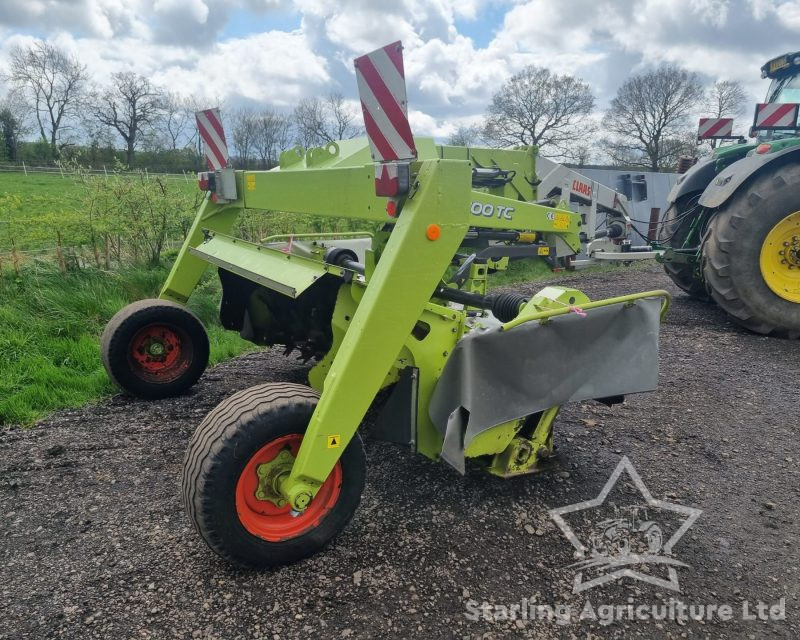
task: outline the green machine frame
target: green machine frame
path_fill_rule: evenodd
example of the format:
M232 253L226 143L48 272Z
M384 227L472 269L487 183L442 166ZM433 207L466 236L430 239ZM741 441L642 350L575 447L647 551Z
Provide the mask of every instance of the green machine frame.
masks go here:
M184 304L210 263L294 299L326 273L345 277L349 285L340 287L332 321L334 344L329 353L310 371L310 383L322 394L290 472L282 477L278 491L294 510L303 511L330 473L380 389L398 380L400 370L411 367L418 378L415 426L411 439L417 451L435 460L443 443L426 410L438 377L452 349L465 332L466 311L452 308L435 294L469 229L522 230L550 255L579 253L581 216L565 208L536 204L536 149L502 150L436 146L431 139L417 138L418 159L410 165L410 189L396 201L396 216L387 214L387 199L375 195L375 169L366 139L350 140L307 151L292 149L281 156L280 167L270 171L235 171L237 200L217 203L210 195L202 205L159 297ZM317 259L280 250L268 243L250 243L230 236L239 213L246 209L272 210L356 219L386 225L376 234L361 274ZM514 442L520 424L497 425L505 433L501 450L475 443L467 456L496 454L490 470L501 476L530 469L517 454L519 447L550 448L551 427L558 408L545 411L528 442ZM568 311L564 290L554 288L555 294L534 299L516 322L539 320ZM515 173L500 186L472 188L473 168L502 167ZM666 293L651 292L586 305L603 305ZM413 334L418 322L426 329L425 347ZM480 283L486 272L473 266L471 274Z

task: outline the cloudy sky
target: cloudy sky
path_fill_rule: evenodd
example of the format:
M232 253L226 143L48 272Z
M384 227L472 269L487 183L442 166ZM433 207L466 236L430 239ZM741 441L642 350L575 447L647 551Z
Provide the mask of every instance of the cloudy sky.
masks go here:
M134 70L175 91L207 97L210 103L222 97L228 105L248 103L288 110L299 98L338 91L353 99L356 95L352 58L396 39L403 40L414 133L445 137L460 123L468 124L481 116L495 87L526 64L534 63L579 76L591 84L602 108L629 74L669 60L704 75L706 79L740 79L755 99L764 95L767 83L759 78L759 68L767 59L800 47L800 0L293 0L0 0L0 70L10 47L42 37L76 53L99 83L117 70Z

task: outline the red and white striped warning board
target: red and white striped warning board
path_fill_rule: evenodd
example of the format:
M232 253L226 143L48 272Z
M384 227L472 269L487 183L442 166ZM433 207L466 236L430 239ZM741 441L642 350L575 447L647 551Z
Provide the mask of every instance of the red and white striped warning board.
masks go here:
M798 114L798 103L758 103L756 107L754 122L754 129L795 129L797 126Z
M215 108L196 112L196 120L199 134L203 142L208 168L213 171L224 169L228 166L229 155L219 109Z
M725 138L732 137L733 122L733 118L699 118L698 139L704 139Z
M407 114L407 98L402 51L402 43L398 41L355 59L355 69L367 136L370 144L373 159L377 162L388 162L414 159L417 154Z

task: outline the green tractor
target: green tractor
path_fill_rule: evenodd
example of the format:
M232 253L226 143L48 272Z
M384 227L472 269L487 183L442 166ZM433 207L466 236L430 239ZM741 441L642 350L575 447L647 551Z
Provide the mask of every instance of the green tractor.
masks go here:
M800 141L797 118L800 95L800 51L775 58L762 67L762 77L772 79L765 102L757 105L751 135L757 142L721 146L682 175L668 197L668 205L661 222L658 245L666 250L661 259L667 273L676 285L693 297L713 300L739 324L756 333L794 338L800 337L800 166Z

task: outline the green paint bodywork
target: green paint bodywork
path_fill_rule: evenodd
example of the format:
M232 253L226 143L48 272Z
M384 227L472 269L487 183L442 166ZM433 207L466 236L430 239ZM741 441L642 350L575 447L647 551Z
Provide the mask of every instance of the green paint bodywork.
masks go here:
M713 157L715 161L715 171L718 173L730 165L744 157L755 149L756 144L735 144L717 147L713 152Z
M273 485L269 500L286 500L295 510L304 510L333 468L379 390L397 381L401 370L411 366L418 370L415 451L436 460L443 443L428 414L428 405L441 372L458 340L482 319L469 316L470 308L457 309L431 296L442 281L470 227L535 231L545 245L553 246L557 237L576 253L580 251L580 214L536 204L536 149L504 150L436 146L431 139L417 138L418 159L411 166L410 193L397 201L398 217L386 215L387 199L375 196L374 169L366 139L341 141L320 149L293 149L281 154L280 167L270 171L236 171L238 200L220 205L208 198L200 208L185 243L159 296L185 303L209 263L294 300L323 277L342 277L330 322L332 346L309 372L309 382L321 395L295 459L276 476L269 467L262 469ZM233 238L230 234L239 213L249 208L351 218L384 225L384 230L374 235L362 275L324 262L322 250L308 255ZM496 426L470 445L467 456L486 458L489 472L505 476L534 470L539 453L552 451L552 422L559 408L555 407L543 413L531 435L522 436L525 418ZM588 298L577 290L549 287L533 297L520 314L521 321L546 318L578 305L589 306ZM472 189L472 167L498 167L516 172L508 182L497 187ZM464 290L486 294L487 265L472 265ZM428 240L429 225L438 225L439 238ZM336 436L337 447L329 446L329 436Z
M769 145L769 149L766 154L776 153L788 148L800 145L800 138L794 137L790 138L783 138L766 141Z
M492 474L502 477L509 477L539 471L541 461L551 456L553 452L553 423L559 411L560 407L553 407L543 412L538 418L536 426L531 437L527 438L522 436L513 438L507 447L493 457L487 470ZM524 427L524 420L514 422L522 422Z

